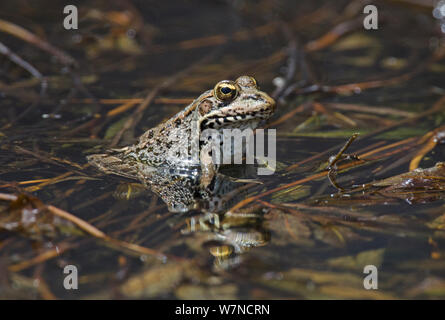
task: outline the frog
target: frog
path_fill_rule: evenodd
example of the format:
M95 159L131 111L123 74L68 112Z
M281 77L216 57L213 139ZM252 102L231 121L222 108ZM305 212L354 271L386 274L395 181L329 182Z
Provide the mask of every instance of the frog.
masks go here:
M211 89L206 91L181 111L166 121L144 132L135 144L121 148L110 150L106 153L94 154L87 156L88 162L103 172L141 181L145 185L150 186L162 198L170 196L174 193L184 193L183 188L190 188L199 181L200 190L207 188L214 183L220 164L214 161L212 154L214 146L211 137L202 140L202 133L208 129L215 131L222 135L224 129L255 129L262 123L272 116L276 107L275 101L267 93L260 90L256 80L250 76L240 76L235 81L229 80L221 80ZM184 195L179 194L178 199Z

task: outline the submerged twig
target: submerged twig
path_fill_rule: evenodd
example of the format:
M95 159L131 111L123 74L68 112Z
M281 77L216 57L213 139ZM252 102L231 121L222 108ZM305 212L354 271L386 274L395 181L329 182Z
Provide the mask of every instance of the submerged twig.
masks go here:
M358 17L358 18L348 21L340 23L327 33L321 37L306 44L304 48L306 52L317 51L327 47L332 44L342 36L358 28L362 27L363 21L363 17Z
M327 168L328 172L328 176L329 180L334 187L341 191L345 190L341 186L340 187L336 181L337 169L338 169L337 164L340 160L346 159L357 160L355 161L362 160L356 155L345 155L344 153L358 136L360 134L356 133L354 133L346 143L335 156L330 157L329 159Z
M71 56L40 38L35 35L29 31L11 22L1 19L0 20L0 31L3 31L34 45L42 50L47 52L54 56L63 64L69 66L77 66L77 62Z
M43 81L43 77L41 73L33 66L28 62L24 60L19 56L10 50L7 46L0 42L0 53L4 55L10 59L12 61L21 67L26 70L34 77L42 81Z
M427 153L434 149L437 144L445 139L445 126L441 126L441 127L429 132L423 136L419 143L426 143L415 155L412 159L409 166L410 171L414 170L419 167L420 162L424 157Z
M41 98L45 95L48 84L47 79L33 66L28 62L24 60L19 56L13 52L6 46L0 42L0 53L6 56L12 61L30 73L34 77L39 80L41 84L41 88L39 98L32 102L30 106L23 112L17 117L9 122L9 123L1 128L4 129L11 127L15 123L22 118L27 114L40 103Z
M155 250L135 244L123 241L109 237L105 233L93 226L87 222L77 217L66 211L56 207L52 205L46 205L46 207L51 213L68 221L69 221L88 234L105 242L105 244L129 250L136 253L144 255L153 255L157 257L162 260L166 260L167 256ZM0 193L0 200L15 201L18 199L18 196L12 194L8 194ZM12 269L22 269L22 266L18 267L17 266ZM50 254L51 256L56 255Z
M381 147L365 153L358 156L359 160L354 161L340 166L336 169L341 170L353 168L366 162L363 159L380 152L388 149L397 147L401 145L407 145L406 147L397 149L386 153L381 155L377 158L371 159L369 160L376 160L384 158L388 156L403 152L410 148L414 147L415 138L410 138L391 144ZM279 191L283 190L311 181L324 177L328 175L328 171L324 171L315 174L280 186L251 197L244 199L233 206L227 211L232 213L248 204L252 202Z
M292 31L287 24L282 23L281 26L284 34L288 41L288 49L287 47L288 55L288 60L287 71L282 83L275 90L272 94L272 97L277 100L286 89L293 79L296 73L298 54L297 41Z

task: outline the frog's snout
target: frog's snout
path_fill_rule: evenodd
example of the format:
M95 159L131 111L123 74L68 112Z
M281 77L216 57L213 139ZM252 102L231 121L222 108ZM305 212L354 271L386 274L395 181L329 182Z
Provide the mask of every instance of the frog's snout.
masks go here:
M274 113L274 112L276 108L276 104L275 100L266 93L265 92L261 92L261 97L264 102L264 103L266 107L265 109L270 111L270 114Z

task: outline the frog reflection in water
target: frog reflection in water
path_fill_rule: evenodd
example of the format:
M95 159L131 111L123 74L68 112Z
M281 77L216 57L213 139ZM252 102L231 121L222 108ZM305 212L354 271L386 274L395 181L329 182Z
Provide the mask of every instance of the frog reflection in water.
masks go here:
M213 90L206 91L182 111L177 114L167 121L145 132L139 139L137 144L112 151L105 154L96 154L88 156L88 161L96 167L106 173L114 174L141 181L166 202L170 211L185 212L196 208L198 200L207 200L227 189L228 179L217 178L219 166L212 158L212 149L214 145L210 139L200 140L202 132L207 129L217 130L219 135L223 134L223 129L255 129L261 121L266 120L273 114L275 107L275 101L265 93L259 90L255 79L248 76L241 76L235 81L224 80L216 84Z
M215 271L224 270L238 266L242 260L242 254L253 248L266 245L270 239L270 232L263 226L264 214L263 209L252 207L243 212L231 213L224 214L208 213L200 216L187 218L185 222L185 226L180 232L185 235L193 233L200 233L193 240L195 246L197 245L206 248L214 258L213 264Z
M263 120L267 120L273 113L275 108L275 101L265 93L259 90L255 78L243 76L234 81L222 81L216 84L213 90L206 91L182 111L167 121L144 133L137 144L101 154L90 155L87 160L96 167L106 173L114 174L141 181L162 199L168 206L170 212L187 212L196 208L205 213L197 217L187 218L186 224L190 226L185 233L199 233L206 243L212 245L208 248L215 259L215 263L223 268L235 265L240 261L239 254L251 247L263 245L268 242L269 233L261 227L262 221L262 213L245 215L241 214L235 219L227 217L224 213L229 204L225 197L230 193L231 202L238 201L243 194L231 191L240 186L240 182L218 172L220 166L212 160L212 151L213 145L211 139L200 140L203 131L207 129L217 130L218 135L223 135L223 129L255 129ZM235 168L243 175L253 166L245 166Z

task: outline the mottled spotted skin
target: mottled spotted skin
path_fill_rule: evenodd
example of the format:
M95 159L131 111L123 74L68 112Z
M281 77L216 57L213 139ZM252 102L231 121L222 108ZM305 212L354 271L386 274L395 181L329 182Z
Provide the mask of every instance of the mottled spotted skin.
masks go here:
M209 185L218 169L217 165L212 162L210 143L199 141L200 134L204 130L210 128L220 130L228 128L238 128L242 130L246 128L256 128L261 121L267 119L273 114L275 107L275 101L265 93L259 90L254 79L247 76L243 76L234 81L223 81L217 84L213 90L206 91L182 111L163 123L145 132L139 139L137 144L120 149L113 150L106 154L97 154L88 156L88 161L102 171L140 180L146 184L153 185L153 173L161 168L173 168L177 171L184 170L191 173L200 175L201 184L205 186ZM225 97L223 91L227 91L226 84L233 89L229 98Z

